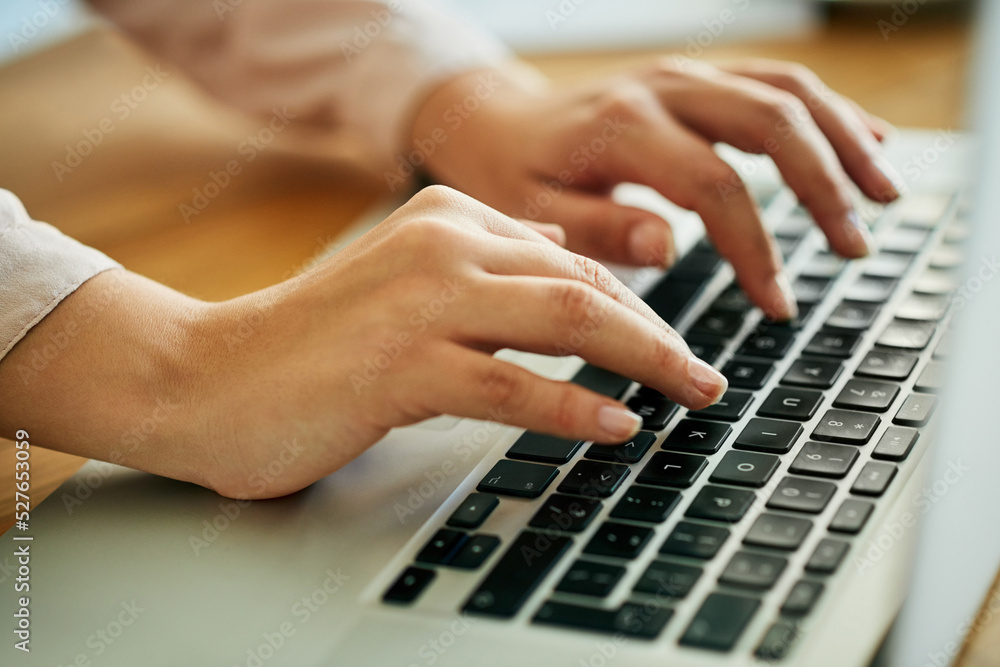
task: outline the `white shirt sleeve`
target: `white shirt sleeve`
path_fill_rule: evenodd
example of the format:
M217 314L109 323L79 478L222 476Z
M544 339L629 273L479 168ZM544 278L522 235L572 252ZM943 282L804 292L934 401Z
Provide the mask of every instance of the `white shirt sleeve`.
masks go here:
M0 360L29 332L29 330L50 312L66 297L92 277L106 270L121 267L105 255L66 236L50 225L31 220L21 202L9 191L0 189Z
M362 157L368 167L386 168L407 145L409 128L423 96L457 73L497 66L512 56L499 41L444 12L428 0L88 0L95 7L155 57L176 64L212 95L257 117L272 117L276 109L287 109L297 125L347 133L365 152Z

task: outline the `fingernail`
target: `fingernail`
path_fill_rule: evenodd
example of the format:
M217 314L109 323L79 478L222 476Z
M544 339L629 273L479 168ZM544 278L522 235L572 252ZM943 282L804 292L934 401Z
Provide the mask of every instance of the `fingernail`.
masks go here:
M874 158L874 165L884 177L890 186L883 195L882 201L887 202L897 199L905 186L902 176L895 169L884 155L880 154Z
M862 257L866 256L870 253L873 242L872 236L867 226L854 209L847 214L845 228L851 240L852 254L855 257Z
M639 431L642 425L642 418L627 409L615 406L607 405L600 408L598 414L598 423L612 440L624 440L632 437Z
M666 268L672 265L674 260L673 244L668 237L663 224L651 221L637 225L630 233L628 242L630 254L634 263L644 266L661 266Z
M693 402L700 403L707 398L714 404L719 400L728 388L728 382L725 377L710 365L695 356L690 356L688 360L688 375L692 383L701 395L695 398Z

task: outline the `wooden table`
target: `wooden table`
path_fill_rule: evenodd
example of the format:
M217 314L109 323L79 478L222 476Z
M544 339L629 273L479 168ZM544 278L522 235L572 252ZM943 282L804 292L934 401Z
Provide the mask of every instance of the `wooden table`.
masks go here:
M132 270L202 299L221 300L264 287L290 276L337 237L359 213L379 198L380 183L343 163L291 154L275 142L214 198L206 209L186 223L178 207L206 184L209 173L234 158L239 142L258 129L253 122L202 98L178 73L166 78L123 120L112 109L112 102L140 81L151 61L114 34L100 30L0 70L0 145L5 159L0 164L0 185L17 193L35 218L51 222L72 236L109 254ZM962 128L963 124L964 76L969 49L969 19L925 8L885 40L876 25L890 10L835 14L827 28L807 37L777 42L713 45L704 56L714 59L754 56L796 60L813 68L834 88L852 97L872 111L901 126ZM649 58L652 53L602 53L529 58L554 79L567 82L614 71ZM32 450L32 503L37 505L85 460L34 446ZM970 667L1000 664L1000 618L971 641L961 664ZM0 441L0 531L12 526L14 451L12 442ZM76 144L110 117L115 126L72 171L57 173L52 162L66 162L67 146Z

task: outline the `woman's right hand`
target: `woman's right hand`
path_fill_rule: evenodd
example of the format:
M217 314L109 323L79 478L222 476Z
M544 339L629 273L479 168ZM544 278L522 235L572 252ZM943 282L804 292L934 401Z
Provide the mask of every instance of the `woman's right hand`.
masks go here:
M591 362L649 385L686 407L702 408L716 401L727 387L723 376L693 355L679 336L600 264L565 250L532 229L448 188L431 186L420 193L372 231L308 273L262 291L219 304L205 304L171 293L176 307L157 306L155 298L136 296L151 313L116 326L143 326L148 330L165 329L147 321L181 309L190 323L181 356L188 364L143 384L178 406L163 426L138 446L118 455L118 463L204 484L233 497L273 497L296 491L347 464L392 429L444 414L496 421L501 414L508 424L564 437L620 443L635 434L642 421L619 402L570 383L548 380L491 355L503 347L554 355L576 354ZM281 454L281 442L297 442L296 457L264 488L251 482L256 472ZM134 351L105 343L104 355L120 355L113 365L127 364ZM185 457L202 456L201 465L177 466L173 458L186 442ZM49 445L66 444L60 432L49 429ZM114 326L103 340L113 342ZM128 273L128 280L149 282ZM22 419L18 428L33 428ZM44 410L34 421L46 421ZM83 454L102 458L91 449Z

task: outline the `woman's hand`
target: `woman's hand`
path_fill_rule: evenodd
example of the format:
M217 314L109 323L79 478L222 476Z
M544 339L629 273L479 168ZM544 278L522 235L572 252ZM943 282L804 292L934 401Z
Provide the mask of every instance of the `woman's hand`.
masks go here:
M677 204L700 214L716 247L733 265L741 285L756 304L776 318L791 316L795 306L788 281L782 277L780 257L736 171L713 152L712 144L723 141L747 152L769 154L786 180L826 234L833 249L848 258L866 255L868 233L852 207L850 180L870 198L886 203L899 196L892 181L898 177L881 154L879 143L889 126L830 90L809 70L793 64L760 60L719 67L689 60L668 58L614 78L563 91L550 92L544 84L516 69L503 72L476 72L459 76L433 93L418 113L411 136L416 145L437 130L446 137L427 158L427 166L439 179L512 216L541 219L565 227L569 249L596 258L637 265L670 265L675 257L669 223L646 211L619 205L610 198L612 188L623 181L649 185Z
M577 354L598 365L646 383L687 407L700 408L715 402L727 386L722 375L692 355L680 337L598 263L565 250L530 228L446 187L432 187L421 192L379 226L312 271L271 288L220 304L202 304L127 272L107 272L90 280L29 333L0 364L0 429L28 429L36 443L201 484L233 497L270 497L291 493L340 468L394 428L443 414L494 420L570 438L617 442L634 435L642 421L619 402L569 383L547 380L490 355L504 347L554 355ZM76 333L70 344L27 382L19 373L50 340L72 322ZM257 471L280 459L285 471L264 485ZM100 316L79 326L97 300Z

